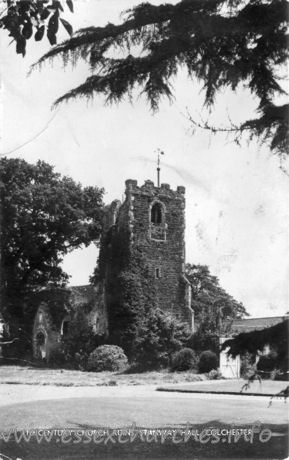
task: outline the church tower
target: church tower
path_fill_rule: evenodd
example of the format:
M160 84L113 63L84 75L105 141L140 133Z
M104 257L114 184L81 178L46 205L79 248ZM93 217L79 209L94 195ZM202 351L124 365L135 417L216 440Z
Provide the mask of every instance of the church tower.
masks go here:
M185 188L179 185L176 191L172 190L168 184L162 184L158 187L148 179L143 185L138 186L137 181L129 179L125 184L125 202L114 201L106 210L103 236L100 253L100 274L102 279L107 279L113 274L115 262L109 254L109 248L112 240L116 235L120 236L123 246L123 251L119 253L118 258L127 257L129 264L129 259L132 249L137 249L142 256L143 262L149 275L156 298L156 305L163 311L185 322L192 328L193 324L193 313L190 306L191 302L191 289L190 284L185 275ZM108 292L106 297L110 297ZM104 252L104 243L106 247Z

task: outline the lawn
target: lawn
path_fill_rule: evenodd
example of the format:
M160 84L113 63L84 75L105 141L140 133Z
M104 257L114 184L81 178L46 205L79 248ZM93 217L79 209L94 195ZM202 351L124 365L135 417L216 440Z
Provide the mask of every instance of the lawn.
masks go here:
M28 442L24 441L18 442L12 437L9 442L0 439L0 452L12 459L31 460L85 460L121 458L174 459L220 458L243 459L257 458L262 459L285 459L287 451L288 435L287 423L288 419L286 405L279 400L269 408L267 398L254 398L230 396L189 394L158 392L150 389L140 394L141 387L126 387L121 388L99 387L88 389L94 397L87 397L85 388L60 388L54 387L54 391L73 393L83 391L82 397L33 401L1 407L1 429L8 430L15 428L19 434L21 429L29 430L36 428L50 430L72 430L64 440L57 434L49 441L38 442L35 436ZM190 438L188 442L174 443L170 437L163 443L158 439L140 441L138 437L135 442L120 442L97 443L81 435L80 438L73 434L102 427L117 428L131 427L135 421L136 426L151 429L163 428L184 429L187 425L201 432L205 429L218 429L226 431L232 427L251 428L255 421L260 421L262 430L270 430L273 434L267 442L261 442L257 433L253 444L242 437L237 441L230 441L226 435L215 442L214 439L201 441ZM49 387L40 386L41 391L47 391ZM29 387L32 391L38 387Z
M286 457L288 441L288 416L287 405L282 401L277 400L269 407L270 398L249 396L214 394L214 392L234 391L239 392L245 381L199 381L205 377L190 373L149 372L140 374L92 373L54 369L39 369L15 366L1 366L0 371L0 404L1 408L0 431L12 430L12 437L7 441L0 436L0 457L25 460L82 460L127 458L131 459L140 458L153 459L157 458L176 459L216 458L229 459L282 459ZM42 429L89 430L107 426L111 429L129 427L134 423L139 427L150 429L164 428L183 429L188 425L201 432L204 428L227 430L233 426L250 429L255 421L260 421L263 430L271 430L272 434L268 442L261 442L257 434L253 444L243 438L230 442L228 437L221 437L217 443L190 439L186 442L174 443L169 437L165 442L141 440L123 443L117 442L101 443L89 442L85 437L79 441L75 438L63 441L56 436L50 441L40 442L34 437L27 442L22 439L20 443L14 438L13 431ZM254 384L254 391L277 392L286 386L286 382L264 381L261 386ZM212 394L195 394L167 391L159 392L154 390L159 386L174 389L211 391Z
M202 381L208 379L204 374L200 375L189 371L183 372L156 371L132 374L127 373L107 372L87 372L59 369L39 368L15 366L0 366L0 384L15 384L38 385L75 386L103 386L126 385L133 385L154 384L158 385L167 384L172 384L188 382Z
M189 383L172 385L163 385L157 389L160 390L186 392L218 393L223 394L230 393L239 394L242 388L248 381L241 379L239 380L220 380ZM248 388L244 387L242 391L243 395L249 394L274 395L284 389L289 383L282 381L262 380L261 382L257 381L251 382Z
M208 380L205 374L196 374L189 371L183 372L155 371L131 374L129 373L105 372L85 372L72 370L41 368L14 366L0 366L0 384L50 385L67 387L124 386L147 385L156 385L160 390L187 392L202 392L239 393L246 381L242 379L238 380ZM251 384L248 389L243 390L244 394L252 393L257 394L275 394L282 390L287 386L286 382L278 381L264 380L260 383L256 381Z

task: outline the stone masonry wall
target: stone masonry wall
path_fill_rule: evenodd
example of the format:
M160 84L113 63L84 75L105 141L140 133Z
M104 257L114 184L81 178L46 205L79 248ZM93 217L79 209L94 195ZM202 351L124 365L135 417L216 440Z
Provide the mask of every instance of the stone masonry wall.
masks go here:
M135 180L126 180L126 200L119 208L118 216L116 222L118 233L129 234L127 250L129 254L131 248L136 247L140 250L147 266L148 273L152 275L157 298L157 305L163 310L187 322L191 327L192 313L188 304L188 292L189 286L184 274L185 264L185 241L184 237L185 227L185 187L178 187L176 191L171 190L169 184L162 184L160 188L155 187L152 181L147 181L140 188ZM155 202L160 204L163 214L163 219L160 225L154 226L151 221L151 208ZM157 226L160 238L154 234Z

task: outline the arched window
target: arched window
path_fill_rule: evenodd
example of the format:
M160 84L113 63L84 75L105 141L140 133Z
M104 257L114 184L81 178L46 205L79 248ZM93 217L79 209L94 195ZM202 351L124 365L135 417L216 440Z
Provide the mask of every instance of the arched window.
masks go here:
M156 225L160 225L161 224L163 220L162 215L163 212L162 207L160 203L156 202L157 203L154 203L151 209L151 222Z
M166 239L166 232L165 213L165 209L164 204L159 201L155 201L151 206L150 211L150 228L149 232L150 238L154 240L165 241Z

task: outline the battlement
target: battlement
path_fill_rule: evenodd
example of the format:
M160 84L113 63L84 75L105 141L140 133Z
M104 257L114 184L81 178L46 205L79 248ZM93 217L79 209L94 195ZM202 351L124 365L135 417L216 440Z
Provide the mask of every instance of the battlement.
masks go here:
M178 186L176 190L172 190L169 184L163 182L160 187L155 186L154 182L150 180L145 180L144 185L138 186L137 180L129 179L125 181L125 188L126 200L122 204L119 200L115 200L104 207L103 226L103 231L105 232L115 224L120 215L123 217L122 221L126 219L125 216L128 212L127 206L131 206L131 199L141 199L142 196L145 200L148 198L151 203L157 200L163 201L169 203L176 201L176 205L178 208L181 202L182 210L185 204L185 186ZM147 206L146 200L144 203L145 210ZM145 219L144 215L142 218Z
M177 198L175 197L183 198L185 194L185 186L178 186L176 190L172 190L169 184L163 182L159 187L155 186L154 182L150 180L145 180L144 185L138 186L137 180L129 179L125 181L126 188L125 190L127 195L130 194L135 194L158 195L165 195L172 198Z

